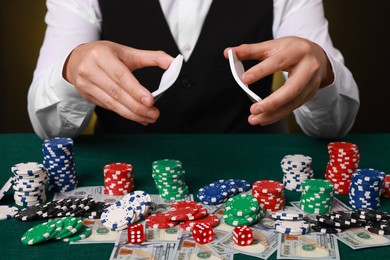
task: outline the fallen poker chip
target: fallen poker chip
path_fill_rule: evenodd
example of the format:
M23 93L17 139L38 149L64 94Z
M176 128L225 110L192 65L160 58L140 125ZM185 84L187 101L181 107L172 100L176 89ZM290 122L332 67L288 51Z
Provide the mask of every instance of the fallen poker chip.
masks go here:
M180 228L185 229L183 230L191 231L194 225L200 223L205 223L210 225L213 227L217 226L220 222L219 218L215 215L213 214L209 214L201 218L189 221L187 221L180 223Z
M90 227L83 225L82 225L81 229L76 233L73 235L66 238L62 239L62 241L67 242L73 242L78 241L84 239L88 237L92 234L92 229Z
M0 201L4 196L9 190L12 186L14 182L14 177L10 177L7 181L3 186L0 191Z
M257 212L259 207L258 200L253 196L249 194L239 194L237 195L232 197L228 199L226 203L225 210L226 211L232 215L237 216L243 216L252 214Z
M344 231L344 229L333 227L321 227L316 225L312 225L310 228L311 230L315 232L319 232L325 234L336 234L340 233Z
M19 209L16 207L8 205L1 205L0 208L0 220L7 220L12 218L13 217L18 213Z
M52 234L55 232L57 227L55 223L51 222L46 222L39 224L31 228L23 234L22 239L21 237L21 242L26 245L33 245L46 241L51 238Z
M29 206L20 210L15 216L16 219L20 221L28 221L35 220L40 218L39 212L41 212L43 207L43 205L39 204L34 204L36 205Z
M150 227L160 229L171 228L177 225L178 225L179 222L177 221L173 221L166 218L165 213L159 213L157 214L153 214L147 217L145 221L145 224Z

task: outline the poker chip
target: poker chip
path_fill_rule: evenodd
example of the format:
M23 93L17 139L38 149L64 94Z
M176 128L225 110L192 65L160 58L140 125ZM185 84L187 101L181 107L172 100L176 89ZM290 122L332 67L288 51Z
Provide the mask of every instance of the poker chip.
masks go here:
M64 217L60 218L60 220L63 224L63 227L61 231L57 233L54 237L56 240L60 240L69 236L77 232L77 229L79 229L82 222L83 221L79 218L71 217Z
M14 177L10 177L7 181L3 186L0 191L0 201L4 196L9 190L12 186L14 182Z
M15 216L18 212L19 211L17 207L6 205L0 205L0 220L6 220L10 219Z
M74 234L70 236L63 239L62 240L62 241L67 242L73 242L78 241L84 239L88 237L92 234L92 230L90 227L83 225L82 226L75 234Z
M118 201L113 204L105 209L104 209L100 219L103 225L111 230L121 230L127 228L128 225L134 221L135 215L135 214L133 206L128 203L122 201Z
M344 194L344 195L349 193L349 187L351 183L352 175L355 169L359 167L360 157L358 146L355 144L347 142L331 142L327 144L329 156L329 160L326 167L325 178L333 183L334 187L334 192L337 194Z
M308 213L322 214L330 211L334 196L333 185L330 181L321 179L306 179L302 184L302 191L300 199L300 208L304 211Z
M237 195L232 197L227 200L225 207L225 212L232 215L242 217L240 216L249 215L255 213L258 211L259 205L257 199L253 196L249 194L239 194Z
M225 184L218 181L206 185L202 187L198 190L197 197L201 203L208 205L217 205L225 202L228 200L230 192L229 187L225 185Z
M31 228L23 234L22 239L21 237L21 242L26 245L34 245L48 240L52 237L53 233L57 233L57 225L51 221L52 222L45 222L37 225Z
M156 185L156 187L162 199L167 200L171 200L175 201L177 200L181 200L187 197L188 193L188 187L186 184L184 179L185 171L182 166L182 162L178 160L170 159L163 159L152 162L152 176Z
M200 218L180 223L180 228L181 228L188 231L192 231L193 226L198 223L204 223L208 224L212 227L214 227L216 226L220 223L219 219L216 215L212 214L209 214L205 216Z
M265 211L260 207L259 207L257 212L248 215L240 216L233 215L226 211L224 211L223 215L223 219L225 223L231 226L240 226L247 225L249 226L255 223L261 219L265 216Z
M19 206L25 207L30 206L36 204L40 204L45 203L47 198L45 192L46 186L46 182L48 178L47 172L45 168L42 164L35 162L26 162L24 163L19 163L12 166L11 169L14 175L14 180L13 184L15 204Z
M145 224L150 227L153 228L158 229L162 229L171 228L177 225L178 225L179 222L170 220L167 218L165 213L160 213L156 214L153 214L149 216L145 219Z
M73 190L77 187L78 183L78 179L76 173L76 167L74 159L74 149L73 147L74 143L73 139L69 138L61 137L57 137L44 140L42 144L43 160L43 164L48 173L49 181L49 190L56 192L65 192Z
M278 220L301 220L305 215L304 213L296 211L279 211L275 212L272 212L271 217Z
M134 190L134 176L133 165L126 163L121 162L117 163L112 163L108 164L103 167L104 177L104 193L110 195L118 196L122 196L127 194Z
M390 198L390 175L386 175L384 179L381 192L381 196L386 198ZM1 197L1 193L0 195Z
M293 191L298 191L298 192L302 191L302 182L306 180L306 179L310 179L314 177L314 173L311 167L312 161L312 157L301 154L290 154L292 155L287 155L282 158L281 163L281 167L284 174L283 179L283 184L286 189Z
M370 209L375 210L380 207L380 203L381 187L383 186L383 182L385 178L385 173L381 171L375 169L369 168L363 169L356 169L352 175L351 183L349 189L349 203L353 209Z
M310 228L312 231L317 232L323 233L326 234L335 234L340 233L344 231L344 229L332 227L322 227L315 225L311 225Z
M272 212L281 210L285 207L284 185L278 181L272 180L260 180L252 183L252 195L257 199L259 206L263 209L268 212Z
M165 214L166 218L173 221L184 221L192 219L194 219L194 215L199 211L198 208L192 208L186 207L188 208L175 208L171 209L168 213Z
M306 233L310 231L310 226L308 222L304 220L297 221L285 220L276 220L275 223L275 230L281 233L293 235L301 235Z

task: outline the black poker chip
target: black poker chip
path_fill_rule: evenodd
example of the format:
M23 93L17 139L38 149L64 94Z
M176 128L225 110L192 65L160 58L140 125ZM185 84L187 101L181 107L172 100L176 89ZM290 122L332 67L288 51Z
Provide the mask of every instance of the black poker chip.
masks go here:
M333 227L321 227L316 225L312 225L314 226L311 226L311 230L316 232L320 232L326 234L335 234L340 233L344 231L344 229Z
M356 211L356 214L360 217L358 218L364 219L370 221L390 220L390 215L389 213L376 210L366 209L360 209Z
M43 205L39 204L34 204L36 205L29 206L19 211L15 216L16 219L22 221L28 221L40 219L42 217L37 213L42 210Z
M322 214L316 216L317 222L323 223L328 225L328 226L340 228L346 228L351 226L351 223L347 221L342 221L340 222L334 219L331 219L331 216L328 214Z

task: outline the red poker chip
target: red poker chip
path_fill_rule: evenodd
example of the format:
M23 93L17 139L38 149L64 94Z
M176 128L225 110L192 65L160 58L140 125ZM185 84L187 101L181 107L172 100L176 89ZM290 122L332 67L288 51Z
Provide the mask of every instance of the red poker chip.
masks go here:
M167 228L171 228L177 225L178 225L179 222L177 221L173 221L166 218L166 214L164 213L160 213L156 214L153 214L149 216L145 219L145 224L150 227L154 228L163 229Z
M194 225L199 223L203 223L211 225L211 227L214 227L218 225L220 221L219 222L219 218L215 215L211 214L209 214L205 216L204 217L189 221L182 222L180 225L180 229L181 228L188 231L192 231L192 229Z
M254 189L260 193L267 193L265 194L274 193L280 193L284 191L284 185L281 183L277 181L273 180L259 180L261 181L256 181L256 182L252 184L252 189Z
M346 150L357 151L359 151L359 149L357 145L353 143L349 142L340 141L338 142L331 142L327 144L328 149Z
M194 201L181 200L183 201L178 201L172 204L171 204L170 208L172 209L187 208L200 208L204 207L199 203Z
M125 172L134 170L132 165L127 163L120 162L118 163L112 163L108 164L103 167L104 171L113 171L117 172L118 171L120 172L127 171Z
M195 214L200 210L197 208L190 208L186 207L188 208L173 208L168 212L165 215L167 219L174 221L186 221L194 218L194 214Z

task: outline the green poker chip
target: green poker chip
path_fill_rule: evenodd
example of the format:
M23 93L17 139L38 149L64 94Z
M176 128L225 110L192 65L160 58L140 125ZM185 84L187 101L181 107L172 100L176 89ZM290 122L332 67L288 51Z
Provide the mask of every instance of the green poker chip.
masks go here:
M37 225L31 228L27 231L24 234L21 239L21 242L26 245L34 245L39 243L44 242L52 238L53 233L58 232L56 231L57 227L57 224L52 221L48 221L50 222L45 222Z
M228 213L235 216L243 216L252 214L256 214L259 208L259 205L257 199L253 196L249 194L238 194L228 199L226 203L225 210Z
M62 239L62 241L67 242L73 242L78 241L84 239L88 237L92 234L92 229L90 227L83 225L82 226L78 232L73 235L66 238Z
M81 228L82 224L82 219L80 218L73 217L67 216L69 217L64 217L60 219L64 224L62 231L59 232L55 237L56 240L60 240L70 236L74 234Z

